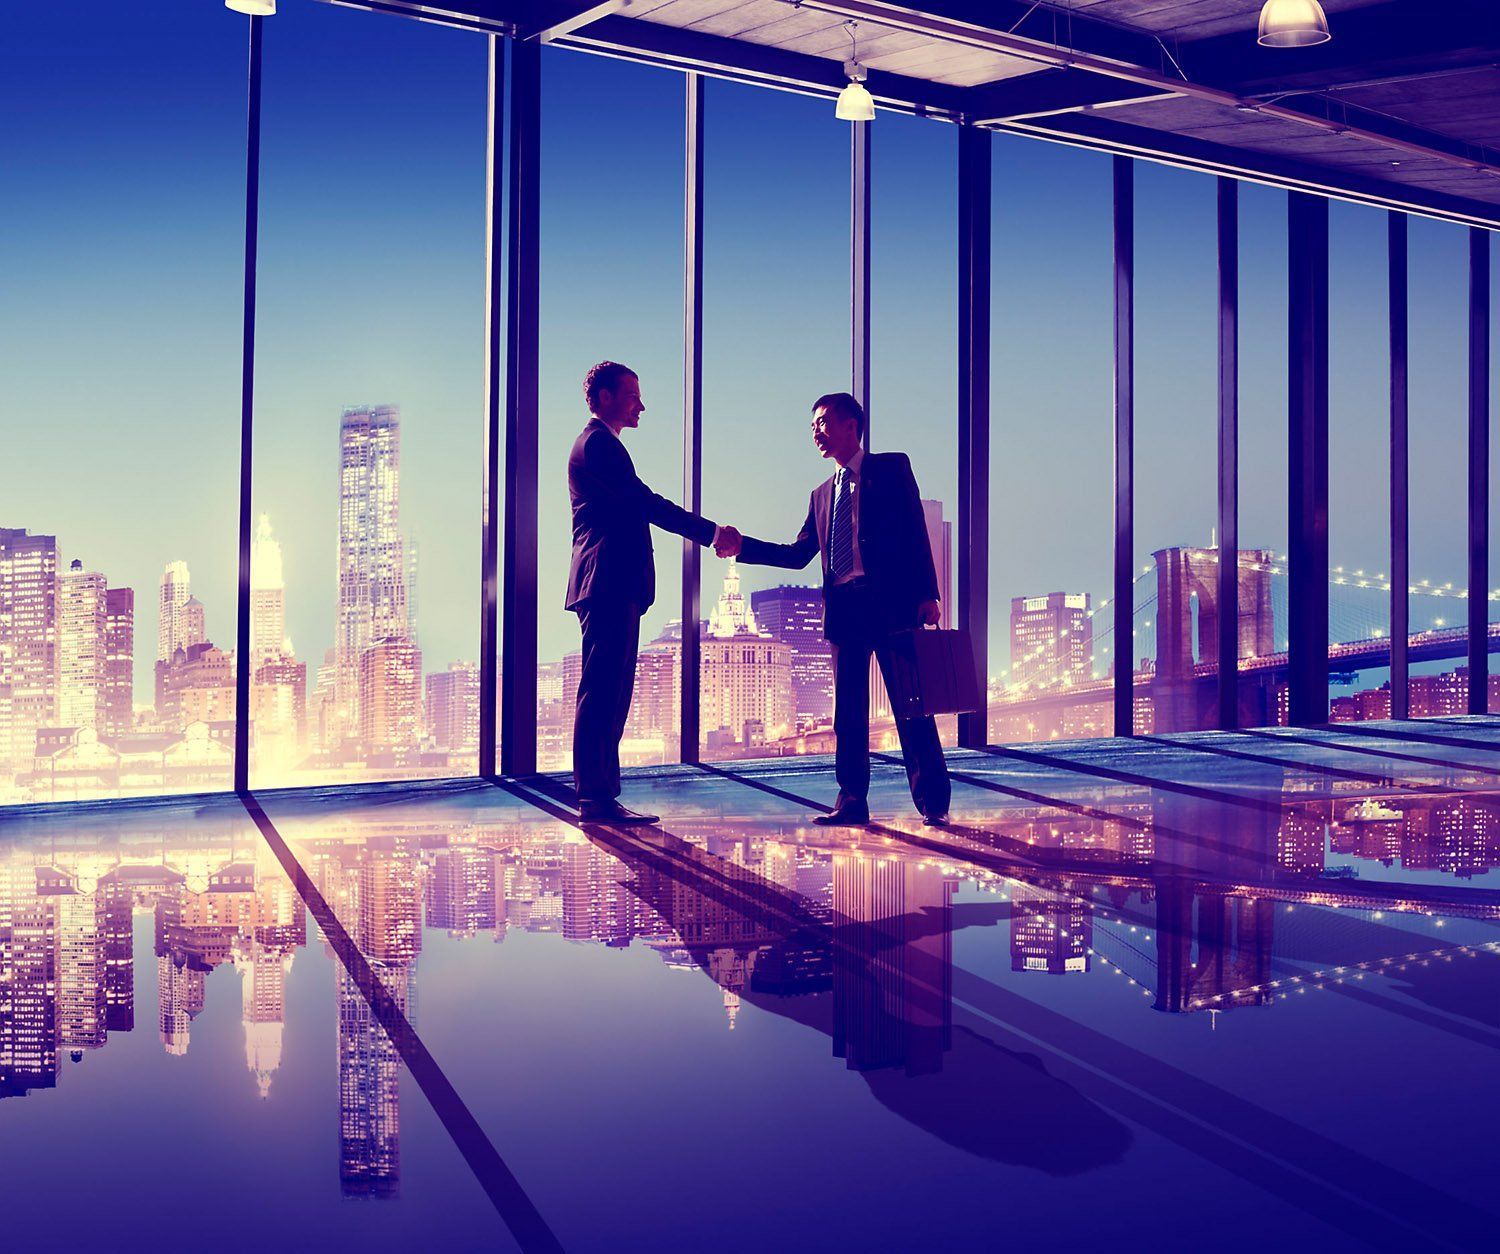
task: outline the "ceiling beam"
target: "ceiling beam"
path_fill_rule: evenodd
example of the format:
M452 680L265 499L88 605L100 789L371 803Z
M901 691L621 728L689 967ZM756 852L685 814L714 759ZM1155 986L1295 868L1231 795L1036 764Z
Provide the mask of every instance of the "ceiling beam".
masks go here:
M965 108L970 120L982 125L1087 109L1105 108L1171 98L1177 94L1158 88L1149 88L1081 70L1058 68L1008 79L970 89Z
M560 7L566 12L555 12L538 20L533 19L530 25L522 22L518 34L521 39L535 39L542 43L550 43L604 17L627 9L632 0L572 0Z
M1058 140L1146 159L1153 158L1206 172L1250 178L1287 189L1306 191L1381 208L1402 210L1491 229L1500 229L1500 205L1391 182L1332 167L1325 167L1124 122L1101 114L1082 113L997 125L996 130Z
M447 3L419 3L414 0L320 0L335 6L389 14L493 34L514 34L522 5L509 0L451 0Z
M835 95L848 84L840 61L621 16L608 16L558 39L557 45L608 54L625 55L659 65L745 81L810 91L822 95ZM865 86L879 103L901 107L932 116L957 118L965 111L966 89L870 68Z

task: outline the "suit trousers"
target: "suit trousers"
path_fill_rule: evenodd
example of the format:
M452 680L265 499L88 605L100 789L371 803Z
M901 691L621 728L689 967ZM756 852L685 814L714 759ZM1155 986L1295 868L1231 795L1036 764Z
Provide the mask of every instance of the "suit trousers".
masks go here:
M576 701L573 751L575 787L579 800L608 801L619 797L621 790L619 748L630 710L638 649L641 612L634 604L588 601L578 607L582 638L582 666Z
M839 620L844 626L838 639L830 641L835 683L836 778L839 785L838 804L867 801L870 772L869 741L869 689L870 659L873 654L889 688L892 664L890 638L865 586L831 586L827 595L841 599ZM911 793L919 813L936 816L948 812L951 788L945 759L933 716L895 720Z

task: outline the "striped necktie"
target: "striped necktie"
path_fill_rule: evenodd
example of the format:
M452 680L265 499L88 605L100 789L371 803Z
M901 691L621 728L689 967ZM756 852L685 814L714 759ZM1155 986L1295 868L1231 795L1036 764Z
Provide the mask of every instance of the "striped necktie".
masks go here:
M832 515L830 549L830 571L835 581L842 579L852 571L854 563L852 522L852 472L844 467L839 473L839 482Z

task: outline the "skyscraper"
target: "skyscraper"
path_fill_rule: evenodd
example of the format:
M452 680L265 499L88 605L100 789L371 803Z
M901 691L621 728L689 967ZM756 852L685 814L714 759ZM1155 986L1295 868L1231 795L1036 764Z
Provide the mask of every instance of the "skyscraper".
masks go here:
M675 634L662 636L639 650L637 658L632 702L626 729L626 737L652 741L661 740L664 746L674 745L680 718L681 696L680 665L681 648L680 630Z
M166 953L158 953L158 1025L163 1048L169 1055L182 1056L187 1053L190 1042L191 1021L204 1005L206 986L206 971L192 969L185 958Z
M70 890L51 897L57 919L58 1041L60 1049L73 1051L75 1059L82 1051L102 1047L106 1038L105 959L101 912L94 895L78 892L76 884L70 884Z
M1092 678L1093 637L1090 595L1056 592L1038 597L1012 597L1010 618L1011 644L1010 685L1015 686L1085 681Z
M161 578L159 592L158 648L157 657L158 661L170 661L177 647L186 648L187 643L183 629L182 611L191 597L189 569L185 561L173 561L167 565Z
M247 1067L255 1077L260 1098L268 1097L274 1075L281 1063L285 1016L285 982L293 961L292 952L242 936L233 951L233 960L242 977L242 1020L244 1029Z
M341 1191L347 1196L394 1197L399 1191L400 1163L400 1055L358 986L340 964L336 974L338 1020L339 1154ZM408 968L376 965L376 973L403 1013L409 1000L410 980Z
M938 1072L952 1035L952 903L958 884L933 863L855 852L836 852L832 859L832 903L834 915L833 1030L834 1055L845 1059L849 1070L865 1071L900 1066L910 1075Z
M29 534L26 530L0 529L0 769L28 770L35 752L37 729L53 724L56 712L56 674L58 635L57 608L57 548L55 536Z
M409 639L405 553L399 526L400 419L396 406L345 408L340 423L338 574L335 645L336 663L336 704L339 717L350 728L360 725L361 658L372 645L389 640Z
M820 591L814 587L785 585L751 593L751 611L762 628L791 651L791 675L794 715L800 725L825 726L831 723L833 706L833 678L830 646L823 633L823 599Z
M486 847L467 845L450 847L435 854L427 890L427 927L444 929L457 935L472 935L480 931L494 931L503 919L503 886L497 890L495 851Z
M420 651L405 638L390 638L373 643L362 652L359 664L359 729L362 746L368 751L387 752L414 746L422 731L423 708L421 684L422 671Z
M131 730L134 722L134 591L128 587L106 590L104 693L101 731L108 736L118 736Z
M1014 892L1011 923L1011 952L1012 970L1058 974L1089 971L1092 940L1092 906L1085 900L1045 889L1017 888Z
M103 944L106 1029L111 1032L130 1032L134 1026L133 891L130 883L117 868L100 878L97 891Z
M195 645L208 643L209 639L206 629L206 611L203 603L195 597L190 597L180 608L177 645L184 649L190 649Z
M36 896L31 867L0 867L0 972L4 973L5 1012L0 1014L0 1097L23 1094L29 1090L55 1086L58 1066L58 1032L57 981L58 941L55 911Z
M436 672L426 677L426 708L427 728L439 748L452 750L476 748L479 740L479 670L472 662L454 662L444 671Z
M56 717L60 725L77 729L100 729L104 707L107 648L107 596L105 575L83 569L82 561L74 560L59 580L58 603L58 708Z
M740 590L740 578L736 562L730 558L726 568L723 591L710 617L708 630L701 640L701 727L705 733L738 744L755 744L779 738L791 730L792 716L791 649L760 630L753 612L746 604Z
M281 546L273 537L269 516L261 514L252 551L251 570L250 649L253 669L273 657L291 654L290 642L286 640L285 588Z

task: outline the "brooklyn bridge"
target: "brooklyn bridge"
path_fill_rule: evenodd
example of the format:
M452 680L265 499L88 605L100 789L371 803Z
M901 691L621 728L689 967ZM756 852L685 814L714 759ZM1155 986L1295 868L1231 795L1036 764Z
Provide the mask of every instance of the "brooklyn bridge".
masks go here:
M1197 731L1217 724L1218 668L1214 655L1218 629L1218 548L1176 548L1158 550L1136 575L1132 638L1128 649L1135 693L1136 732ZM1008 741L1111 734L1113 678L1119 655L1108 600L1089 611L1089 628L1098 623L1082 666L1077 652L1045 640L1028 656L1012 657L1012 669L990 693L991 740ZM1239 551L1239 725L1260 726L1282 723L1289 661L1286 634L1288 560L1267 549ZM1390 665L1389 601L1391 586L1387 575L1337 567L1330 574L1328 664L1334 683L1350 684L1360 672L1384 670ZM1467 657L1467 591L1424 579L1409 586L1412 621L1408 657L1413 666ZM1489 652L1500 650L1500 622L1488 624ZM1500 593L1490 593L1490 604L1500 601Z

